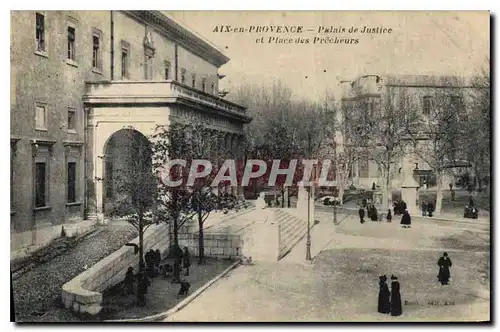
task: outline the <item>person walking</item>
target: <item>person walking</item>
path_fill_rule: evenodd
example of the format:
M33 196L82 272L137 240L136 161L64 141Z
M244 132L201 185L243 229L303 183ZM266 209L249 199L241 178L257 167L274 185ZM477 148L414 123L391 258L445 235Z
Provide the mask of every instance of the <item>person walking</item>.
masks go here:
M450 273L450 269L452 266L452 262L450 258L448 256L447 252L444 252L442 257L440 257L437 264L438 264L439 268L438 278L439 282L443 285L448 285L451 274Z
M390 303L391 311L391 316L398 316L402 315L402 306L400 290L400 284L397 277L393 275L391 277L391 299Z
M358 211L359 216L360 220L360 223L363 224L365 222L364 219L365 212L363 208L364 207L360 207L360 209Z
M392 222L392 218L391 209L388 209L388 212L386 217L387 221L388 222Z

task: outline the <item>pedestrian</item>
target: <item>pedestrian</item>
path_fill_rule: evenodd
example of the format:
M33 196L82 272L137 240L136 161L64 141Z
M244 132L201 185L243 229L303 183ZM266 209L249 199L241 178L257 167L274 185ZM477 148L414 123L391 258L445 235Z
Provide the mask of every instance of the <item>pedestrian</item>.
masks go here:
M358 211L359 216L360 220L360 222L362 225L365 221L364 222L364 217L365 213L363 207L359 207L361 208Z
M421 205L421 209L422 215L423 217L427 216L427 212L428 206L426 201L423 201Z
M161 259L161 254L159 249L158 248L155 252L155 274L158 274L160 269Z
M392 222L392 218L391 209L388 209L388 212L386 217L387 221L388 222Z
M178 293L177 298L178 298L183 295L186 296L187 296L188 292L189 292L190 284L189 282L185 280L181 280L180 285L181 283L181 287Z
M185 268L186 269L185 276L189 276L190 258L190 254L187 247L184 247L183 258L183 268Z
M156 259L156 254L154 250L152 249L150 249L145 255L145 259L147 275L151 278L154 277L154 270Z
M376 184L374 181L372 184L372 191L375 191L376 189Z
M135 279L133 271L133 267L128 267L125 277L124 282L123 280L125 294L127 295L135 293L134 292L134 281Z
M390 292L387 283L386 284L387 279L386 275L384 275L379 277L379 286L378 307L378 312L380 313L387 314L391 312L390 301Z
M390 302L391 310L391 316L400 316L402 313L402 306L400 290L400 284L397 277L393 275L391 277L391 298Z
M138 281L138 286L137 293L138 305L140 306L144 306L146 302L146 298L145 295L147 294L147 290L150 285L150 282L148 277L145 271L141 271L139 272Z
M370 217L371 221L378 221L378 212L375 206L373 205L371 205L370 208Z
M401 219L401 222L400 222L403 228L410 228L411 226L411 218L408 211L406 210L405 210Z
M427 216L431 217L433 216L434 208L434 204L432 202L428 202L427 205Z
M450 268L452 267L452 263L450 258L448 256L447 252L444 252L442 257L440 257L437 264L438 264L439 268L438 278L439 282L443 285L448 285L450 277Z

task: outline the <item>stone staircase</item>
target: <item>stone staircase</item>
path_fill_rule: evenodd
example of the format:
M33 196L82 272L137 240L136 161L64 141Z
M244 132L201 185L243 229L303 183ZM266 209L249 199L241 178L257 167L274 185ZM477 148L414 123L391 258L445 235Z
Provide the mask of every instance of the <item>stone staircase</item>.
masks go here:
M275 209L275 221L278 225L279 229L278 231L279 245L278 260L279 260L286 256L299 241L306 235L307 229L307 221L301 219L295 212L290 209Z

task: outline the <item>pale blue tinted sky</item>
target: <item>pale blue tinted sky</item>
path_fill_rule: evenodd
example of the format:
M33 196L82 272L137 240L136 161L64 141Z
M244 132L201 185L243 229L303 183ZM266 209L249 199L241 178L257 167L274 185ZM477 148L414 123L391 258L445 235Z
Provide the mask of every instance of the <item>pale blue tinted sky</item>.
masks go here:
M230 90L243 82L257 83L268 82L278 77L288 84L297 96L308 96L313 98L324 93L325 89L338 89L338 79L351 79L360 74L438 74L467 75L475 73L485 64L490 51L489 12L371 12L367 11L281 12L223 11L175 11L166 13L220 48L232 60L219 71L228 76L221 82L221 87ZM221 24L236 27L247 27L251 25L299 25L316 30L318 26L349 27L353 26L360 27L364 26L375 27L382 26L393 29L392 34L378 35L356 35L350 37L359 38L359 43L355 45L335 44L311 45L291 44L255 44L256 38L264 35L265 39L278 34L222 33L213 32L214 27ZM318 34L314 32L307 32L299 36L314 38ZM330 34L325 36L349 37L347 34Z

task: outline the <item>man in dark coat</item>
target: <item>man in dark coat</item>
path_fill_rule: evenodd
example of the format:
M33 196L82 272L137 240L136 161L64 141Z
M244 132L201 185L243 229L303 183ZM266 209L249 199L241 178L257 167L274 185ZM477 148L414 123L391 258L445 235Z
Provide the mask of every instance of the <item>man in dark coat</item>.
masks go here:
M439 282L443 285L448 285L450 277L450 268L452 267L452 263L451 260L446 252L444 252L443 256L439 258L438 263L439 269L438 278Z
M124 285L124 290L126 295L133 294L134 292L134 283L135 279L133 271L133 267L129 267L127 270L125 278L123 283Z
M411 226L411 218L407 210L405 210L401 219L401 222L400 222L403 228L410 228Z
M422 216L425 216L423 217L427 216L427 202L423 201L421 205Z
M156 258L156 254L154 250L152 249L150 249L145 255L145 260L147 272L147 274L149 277L153 277L154 275L154 269Z
M391 309L391 316L398 316L402 314L402 306L400 290L400 284L396 276L392 275L391 278L391 299L390 303Z
M391 209L388 209L388 212L386 217L387 221L388 222L392 222L392 218Z
M140 306L144 306L146 302L146 299L145 294L147 294L147 290L150 285L150 282L148 277L145 271L141 271L138 276L138 287L137 291L138 305Z
M360 218L360 223L363 224L364 222L364 217L365 213L363 207L360 207L359 211L358 209L358 213Z
M378 221L378 212L375 206L373 205L371 205L370 214L370 219L373 221Z
M379 277L379 286L378 307L378 312L381 313L387 314L391 312L390 303L390 292L388 286L386 282L388 278L384 275Z
M427 205L427 214L430 218L431 217L433 216L434 208L435 208L433 203L432 202L428 202Z

